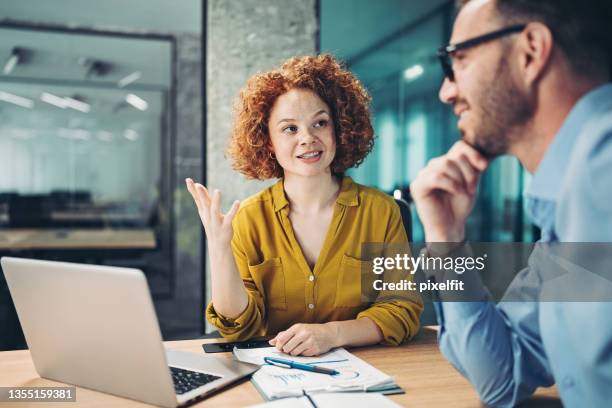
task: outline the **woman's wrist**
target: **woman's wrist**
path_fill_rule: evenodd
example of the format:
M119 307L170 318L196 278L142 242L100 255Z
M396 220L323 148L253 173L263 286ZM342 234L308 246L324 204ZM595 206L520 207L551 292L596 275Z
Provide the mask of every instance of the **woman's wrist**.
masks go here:
M343 332L341 326L342 322L337 321L328 322L323 324L326 328L328 330L331 344L331 348L335 348L345 346L346 342L343 336Z

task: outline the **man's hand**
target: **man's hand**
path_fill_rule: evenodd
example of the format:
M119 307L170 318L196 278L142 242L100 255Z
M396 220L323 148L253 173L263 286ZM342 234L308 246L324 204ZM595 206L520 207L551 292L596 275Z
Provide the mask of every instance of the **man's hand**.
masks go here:
M322 354L337 346L336 344L337 334L331 325L325 324L305 324L299 323L292 326L288 329L279 333L272 339L268 342L279 350L292 355L314 356Z
M464 240L466 219L472 210L475 202L477 187L481 174L489 166L489 161L473 148L463 141L459 141L453 145L447 154L430 160L426 167L421 170L410 186L410 191L425 232L425 241L430 242L460 242Z

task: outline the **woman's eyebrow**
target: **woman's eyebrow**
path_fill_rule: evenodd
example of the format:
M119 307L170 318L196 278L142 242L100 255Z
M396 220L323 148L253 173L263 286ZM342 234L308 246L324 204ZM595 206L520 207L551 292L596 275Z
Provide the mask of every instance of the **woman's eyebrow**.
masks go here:
M289 118L284 118L286 119L282 119L277 122L277 124L280 124L284 122L290 122L295 121L295 119Z
M327 112L328 111L323 109L315 113L312 117L314 117L318 116L323 113L327 114L328 115L330 114Z

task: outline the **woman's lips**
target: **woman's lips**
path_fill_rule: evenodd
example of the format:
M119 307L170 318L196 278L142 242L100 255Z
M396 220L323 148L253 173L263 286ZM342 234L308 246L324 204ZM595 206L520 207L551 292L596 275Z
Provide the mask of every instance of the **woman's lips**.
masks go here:
M298 155L297 158L303 162L308 163L314 163L318 161L319 161L322 156L322 151L314 151L316 152L311 152L305 153L301 155Z

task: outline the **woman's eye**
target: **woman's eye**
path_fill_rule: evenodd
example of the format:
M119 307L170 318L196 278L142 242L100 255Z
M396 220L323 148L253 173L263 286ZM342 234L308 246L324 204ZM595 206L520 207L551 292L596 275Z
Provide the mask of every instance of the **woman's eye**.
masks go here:
M328 122L327 120L319 120L321 121L317 121L314 126L316 128L322 128L326 126L327 126Z
M289 133L293 133L297 132L297 126L291 125L286 127L283 130L283 132Z

